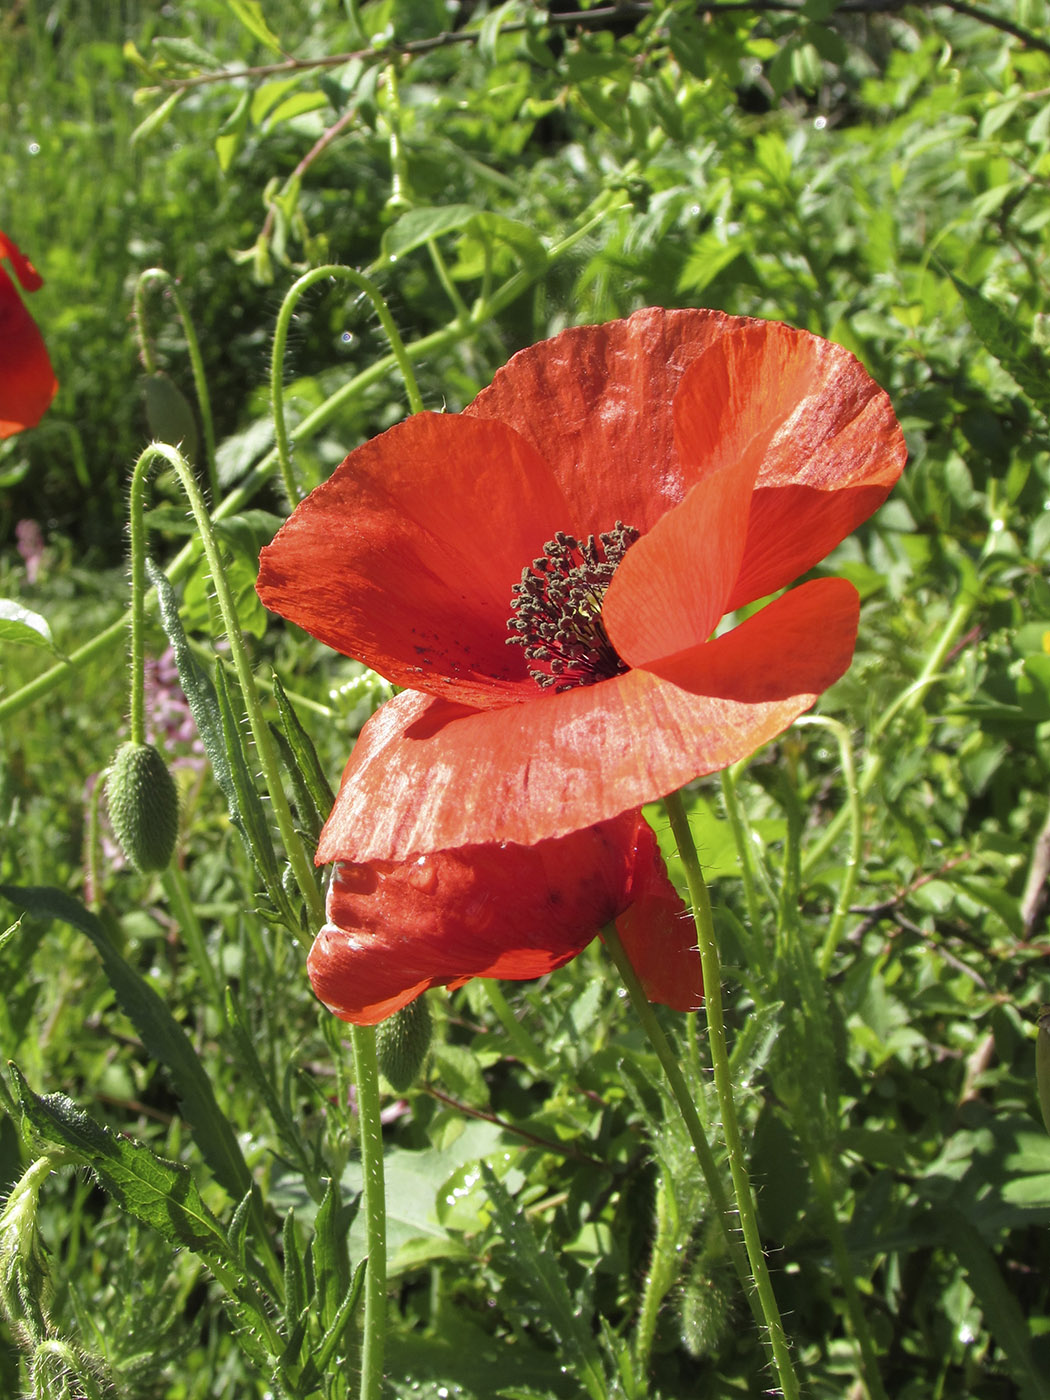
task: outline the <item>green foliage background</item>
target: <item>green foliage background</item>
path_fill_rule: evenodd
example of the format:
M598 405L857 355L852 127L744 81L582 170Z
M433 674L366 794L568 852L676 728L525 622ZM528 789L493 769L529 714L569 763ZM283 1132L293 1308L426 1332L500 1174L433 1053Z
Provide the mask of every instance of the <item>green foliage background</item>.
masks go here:
M828 563L865 597L857 662L820 708L848 725L864 812L858 883L825 969L819 960L851 862L840 754L826 731L797 729L725 786L706 781L689 798L723 936L736 1062L765 1238L809 1395L842 1397L856 1377L842 1258L868 1318L887 1394L904 1398L1050 1395L1050 1153L1032 1078L1035 1011L1047 995L1045 917L1024 896L1050 793L1050 408L1047 239L1050 217L1050 47L1045 0L966 6L632 4L567 19L515 0L500 7L407 0L166 6L57 0L8 6L0 23L0 224L36 262L47 284L29 303L48 340L62 389L41 427L0 445L0 594L44 615L64 653L121 615L127 471L149 437L131 308L136 277L157 264L177 277L199 337L215 414L222 492L256 483L224 540L259 664L276 663L333 783L377 690L360 669L265 619L250 589L258 549L287 508L273 469L251 475L270 447L269 343L281 299L298 272L332 259L371 273L408 342L437 337L416 366L427 407L462 407L514 350L569 325L621 316L644 304L701 305L789 321L848 345L891 394L912 452L904 480L880 515ZM758 1395L763 1357L712 1228L704 1190L597 947L542 986L504 986L516 1021L478 986L432 1001L439 1028L427 1080L388 1129L395 1308L388 1369L390 1395L578 1395L579 1380L560 1371L580 1317L616 1395ZM250 1232L276 1311L296 1286L266 1274L265 1259L312 1255L341 1280L360 1252L331 1263L313 1227L328 1179L355 1195L354 1127L339 1028L312 1003L302 966L308 933L256 915L260 886L210 775L183 765L179 886L113 868L85 889L88 788L120 741L126 691L119 640L4 726L0 744L0 881L62 888L93 904L108 939L187 1031L262 1197ZM51 1177L39 1196L54 1329L126 1396L262 1395L272 1383L225 1306L214 1266L122 1212L85 1172ZM119 998L90 937L37 911L0 942L0 1046L39 1094L61 1090L95 1118L184 1164L225 1230L238 1202L172 1090L172 1068ZM334 284L300 302L284 366L291 428L387 351L371 308ZM378 377L294 445L299 480L319 482L354 444L404 415L403 386L395 372ZM145 326L161 367L193 399L185 339L169 299L152 291ZM31 1350L11 1325L0 1349L0 1393L77 1394L67 1380L32 1375ZM187 540L176 485L158 479L150 548L166 560ZM208 582L198 568L181 583L182 621L202 656L214 651ZM0 641L0 704L54 661L46 651ZM0 1124L0 1184L9 1191L33 1156L12 1099ZM734 797L760 842L746 843L764 898L757 927L746 905L731 825ZM41 523L47 552L32 584L14 544L17 521ZM698 1098L706 1099L703 1038L674 1024ZM568 1288L568 1315L528 1264L532 1245ZM313 1394L352 1393L351 1358ZM302 71L231 76L293 55ZM182 896L196 912L200 945L189 945Z

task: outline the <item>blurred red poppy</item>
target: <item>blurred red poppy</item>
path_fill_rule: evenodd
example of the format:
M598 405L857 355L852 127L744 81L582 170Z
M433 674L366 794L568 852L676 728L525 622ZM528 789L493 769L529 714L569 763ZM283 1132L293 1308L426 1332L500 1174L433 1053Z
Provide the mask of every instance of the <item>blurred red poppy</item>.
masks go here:
M38 423L53 398L58 386L42 336L28 312L11 276L0 265L0 439L8 437ZM0 231L0 260L7 259L25 292L37 291L43 282L33 265L6 234Z
M803 331L713 311L647 309L619 322L570 330L514 356L463 414L418 414L356 450L297 510L262 554L258 590L265 605L405 688L370 721L351 757L318 850L318 862L391 863L499 844L531 848L618 818L696 778L742 758L781 732L849 667L855 641L859 598L848 581L826 577L801 584L721 633L723 616L786 588L882 504L904 465L905 445L887 397L848 351ZM456 965L454 938L438 981L477 974ZM347 916L360 929L360 905ZM352 958L337 962L346 979Z

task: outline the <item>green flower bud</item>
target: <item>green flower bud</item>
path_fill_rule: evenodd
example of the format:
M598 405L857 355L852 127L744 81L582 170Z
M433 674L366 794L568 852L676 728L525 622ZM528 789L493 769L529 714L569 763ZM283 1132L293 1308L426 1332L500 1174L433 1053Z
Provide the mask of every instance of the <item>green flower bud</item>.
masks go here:
M1037 1088L1043 1120L1047 1130L1050 1134L1050 1005L1040 1007L1038 1022L1038 1030L1036 1050L1036 1072Z
M175 783L162 756L154 746L128 741L118 749L106 781L106 797L113 830L127 858L141 872L159 871L167 867L174 851L178 828L178 795Z
M377 1053L379 1069L395 1092L401 1093L407 1090L417 1079L429 1049L432 1035L432 1022L428 1004L423 995L378 1025L376 1036Z

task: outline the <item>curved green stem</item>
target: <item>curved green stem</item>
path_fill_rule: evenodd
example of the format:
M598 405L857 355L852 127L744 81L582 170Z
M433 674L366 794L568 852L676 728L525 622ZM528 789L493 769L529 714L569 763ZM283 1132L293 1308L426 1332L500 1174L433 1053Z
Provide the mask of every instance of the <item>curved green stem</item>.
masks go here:
M391 348L391 357L399 369L404 381L411 412L422 412L423 404L408 353L384 298L374 283L356 270L337 264L327 264L311 270L296 280L287 292L278 315L274 333L271 363L271 395L277 457L286 495L292 507L303 497L293 471L284 412L283 359L288 332L294 310L303 294L318 281L338 279L349 282L372 301Z
M683 863L698 936L704 982L704 999L714 1083L722 1118L723 1129L740 1222L753 1279L782 1391L787 1400L799 1400L799 1386L761 1242L755 1203L736 1112L725 1034L721 989L721 970L709 896L680 794L674 793L663 800Z
M180 453L169 445L154 443L140 457L133 472L131 496L132 536L139 536L141 549L143 492L148 471L158 456L175 469L195 519L227 636L257 754L284 848L314 927L322 926L326 914L314 877L312 862L298 833L284 789L275 743L263 712L212 523L194 474ZM365 1290L366 1335L360 1394L361 1400L380 1400L385 1332L386 1274L384 1180L374 1031L353 1027L352 1038L357 1066L368 1256ZM135 560L133 556L133 616L142 609L144 592L144 561L140 558L137 588Z
M730 1257L759 1329L766 1329L767 1322L752 1284L752 1276L744 1246L728 1226L733 1210L693 1098L680 1066L679 1060L668 1041L619 938L615 925L610 924L602 931L602 938L628 992L635 1012L660 1062L692 1143Z
M150 282L159 282L168 288L181 321L192 371L205 442L206 464L209 486L213 501L218 501L220 494L213 417L205 372L197 335L177 280L163 269L151 268L142 272L137 280L133 300L134 318L138 331L141 358L147 373L154 374L156 370L145 322L145 291Z

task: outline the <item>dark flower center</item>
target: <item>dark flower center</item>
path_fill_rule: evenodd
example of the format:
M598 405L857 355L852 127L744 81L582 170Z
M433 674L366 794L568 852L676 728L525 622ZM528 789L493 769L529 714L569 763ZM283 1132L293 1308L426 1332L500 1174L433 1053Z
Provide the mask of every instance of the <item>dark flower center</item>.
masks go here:
M530 674L540 687L561 691L598 682L629 670L610 642L601 619L602 601L618 564L641 532L618 521L612 530L581 542L560 530L544 547L543 555L524 568L520 584L514 585L507 645L523 645Z

